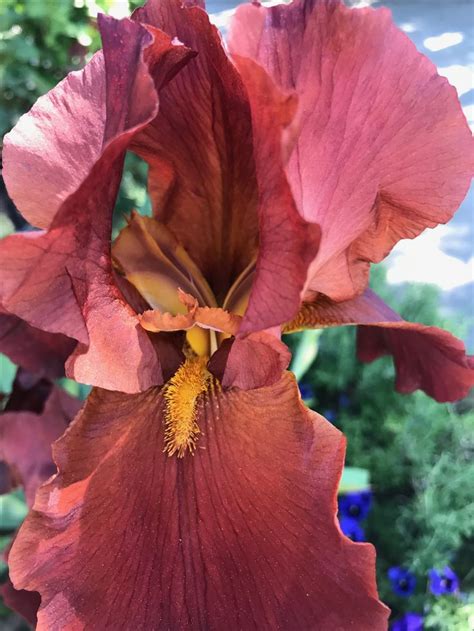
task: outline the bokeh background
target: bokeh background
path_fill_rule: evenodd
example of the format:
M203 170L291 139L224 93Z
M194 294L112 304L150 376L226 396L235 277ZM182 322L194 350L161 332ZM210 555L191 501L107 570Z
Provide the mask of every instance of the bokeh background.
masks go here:
M406 397L393 392L394 372L391 359L385 357L370 365L359 365L354 356L354 331L350 328L308 332L285 339L294 352L292 368L297 375L304 400L344 432L348 440L346 467L340 490L340 522L346 534L356 540L370 540L377 548L380 597L393 609L392 628L399 631L416 631L423 628L441 631L474 631L474 397L452 405L437 404L420 392ZM81 68L101 45L95 21L99 11L123 18L142 2L135 0L0 0L0 138L33 103L70 71ZM425 232L418 240L399 243L386 262L374 269L370 283L406 319L442 326L465 340L471 354L474 350L474 225L473 216L474 194L472 190L451 223ZM469 0L369 0L351 5L391 7L396 22L457 89L468 122L474 126L474 4ZM135 209L148 215L150 208L145 186L146 166L136 158L129 155L116 208L115 233L123 224L123 216ZM5 548L27 512L21 491L0 496L0 547ZM0 238L13 231L30 229L14 208L0 180ZM207 4L213 21L224 33L236 3L228 0L213 0ZM5 357L0 355L0 392L8 397L17 368ZM0 603L0 630L29 628ZM61 386L82 399L87 393L87 387L62 379ZM8 569L4 562L0 567L0 582L6 578Z

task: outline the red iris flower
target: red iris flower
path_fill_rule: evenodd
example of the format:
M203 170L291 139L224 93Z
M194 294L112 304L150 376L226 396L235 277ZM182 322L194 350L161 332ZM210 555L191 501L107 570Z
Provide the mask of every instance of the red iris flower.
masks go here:
M40 100L5 139L4 174L8 190L24 217L41 231L9 236L0 243L1 303L7 321L47 345L78 343L66 363L69 376L95 387L80 413L53 449L59 473L43 485L9 555L14 587L41 594L38 629L357 629L386 629L387 610L376 597L373 547L345 539L336 523L336 491L343 461L344 439L332 425L302 405L280 334L307 327L359 324L360 359L370 361L387 352L394 356L399 391L422 389L439 401L464 397L474 380L474 370L461 342L441 329L405 322L367 288L369 265L383 259L397 241L449 220L467 190L473 166L472 139L453 89L393 24L387 10L349 10L338 0L300 0L268 9L250 3L236 11L227 52L203 8L170 0L151 0L128 19L99 18L104 49ZM112 215L127 149L147 161L154 218L133 217L111 246ZM31 346L16 355L33 362Z

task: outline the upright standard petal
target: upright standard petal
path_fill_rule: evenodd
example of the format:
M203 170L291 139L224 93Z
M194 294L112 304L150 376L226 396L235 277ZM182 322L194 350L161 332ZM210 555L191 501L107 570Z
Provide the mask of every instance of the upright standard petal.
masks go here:
M296 313L301 300L308 267L318 251L320 240L320 227L303 221L299 215L284 170L282 140L293 118L296 102L294 95L281 93L263 69L249 59L233 57L248 90L251 105L254 142L254 150L259 188L260 225L259 230L259 252L253 284L241 329L241 334L281 324L287 313ZM269 283L269 270L274 277Z
M158 116L134 142L134 148L150 165L149 187L156 217L173 231L206 278L220 305L236 278L253 261L258 250L254 286L242 331L261 330L282 322L296 313L305 281L307 266L317 253L318 232L299 218L281 164L279 137L282 132L281 110L292 110L273 98L274 88L270 93L256 90L271 83L270 78L264 86L260 80L245 86L238 71L226 54L217 31L203 10L195 6L183 6L179 0L150 1L133 15L140 22L153 24L197 51L197 55L162 94Z
M132 148L150 164L149 188L156 217L171 229L202 272L218 299L222 299L234 280L254 256L258 245L257 185L254 165L250 109L246 92L238 73L225 53L219 33L201 7L186 6L179 0L151 0L133 14L134 20L157 27L198 53L160 96L160 108L157 118L135 140Z
M6 140L5 175L7 186L19 206L36 225L49 225L49 232L11 235L0 243L0 262L2 269L1 303L5 309L41 329L70 336L81 342L69 363L70 373L80 381L133 392L162 382L161 369L147 334L139 326L133 310L127 306L113 280L109 255L112 213L120 181L124 154L133 135L156 116L158 105L157 89L189 58L189 51L182 46L175 46L169 38L155 29L147 29L129 20L118 21L103 17L99 20L104 47L80 73L75 73L47 95L23 118ZM45 179L52 200L44 199L42 206L37 196ZM32 179L28 187L24 186L25 170L32 171ZM76 160L81 163L74 174L63 175L75 168ZM48 215L40 209L49 208Z
M399 239L416 237L423 229L448 221L464 197L472 176L474 161L472 137L453 88L437 74L435 66L417 51L406 35L396 28L387 9L349 9L339 0L296 0L290 4L266 8L254 3L238 8L231 30L230 47L232 52L253 59L263 66L280 87L298 92L299 104L290 157L286 170L299 211L304 218L320 225L323 236L318 254L309 271L309 287L336 300L345 300L363 291L367 284L368 262L381 261Z
M454 401L465 397L474 385L474 357L466 355L464 344L450 333L439 328L405 321L385 304L372 290L366 290L364 294L348 301L337 303L323 296L319 297L312 303L305 303L296 319L285 326L284 330L289 331L301 328L309 328L344 325L361 325L358 329L358 356L361 361L369 362L388 354L393 356L396 372L396 389L403 393L410 393L417 389L421 389L439 402Z
M12 578L16 587L40 591L42 603L38 618L38 630L93 628L99 619L102 629L134 628L139 630L180 629L330 629L385 630L388 610L378 601L374 580L374 554L371 546L354 544L342 535L335 521L336 489L342 466L344 443L340 433L323 419L302 406L294 379L288 374L272 387L249 391L210 391L200 402L197 420L202 433L195 455L177 459L161 453L164 438L162 394L156 388L134 396L95 390L65 437L56 443L55 456L61 473L40 491L35 508L21 529L10 556Z

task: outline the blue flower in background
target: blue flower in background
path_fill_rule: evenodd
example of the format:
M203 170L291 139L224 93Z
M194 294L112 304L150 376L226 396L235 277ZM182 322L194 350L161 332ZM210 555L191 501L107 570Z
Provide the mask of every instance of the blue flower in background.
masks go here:
M372 493L367 490L366 491L356 492L352 492L339 496L338 500L339 512L342 516L351 518L361 520L366 518L370 510L372 502Z
M342 516L339 521L340 521L341 529L346 536L355 542L360 542L365 541L365 534L363 529L360 525L357 520L350 517L346 517Z
M430 578L429 587L431 592L435 595L449 594L458 591L459 587L459 579L453 570L447 565L443 570L439 571L432 569L429 573L429 580Z
M313 386L307 383L300 383L298 384L301 396L303 400L307 400L313 398L314 394L314 391Z
M392 589L396 594L403 597L410 596L416 588L416 576L406 568L398 567L391 567L388 571L388 577L391 583Z
M342 408L347 408L350 404L350 400L349 396L345 393L341 393L339 397L339 406Z
M336 414L333 410L327 409L328 410L324 410L323 415L329 422L334 423L336 419Z
M403 617L392 623L390 627L391 631L423 631L423 617L419 614L412 612L407 612Z

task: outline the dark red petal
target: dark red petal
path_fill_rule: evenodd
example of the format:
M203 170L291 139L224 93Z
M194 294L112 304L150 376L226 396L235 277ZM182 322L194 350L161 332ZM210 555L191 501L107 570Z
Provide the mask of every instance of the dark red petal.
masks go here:
M264 85L260 79L263 70L248 70L254 80L244 87L241 76L224 51L219 34L200 8L185 8L179 0L151 0L133 15L138 21L155 25L199 53L160 95L160 110L156 119L135 141L134 148L150 165L149 187L156 216L171 228L206 277L220 303L233 282L254 258L259 246L255 284L241 332L262 330L293 317L298 308L309 262L316 255L318 240L317 230L310 229L298 215L282 168L279 144L283 126L288 120L281 121L282 111L287 118L294 105L273 90L263 92L271 82L268 78ZM243 73L248 64L244 59L239 70Z
M17 411L8 411L0 415L0 430L1 436L0 457L16 474L24 487L27 502L31 507L34 502L35 494L39 486L56 471L51 454L51 444L62 435L71 420L81 407L81 402L57 387L53 387L40 413L25 410ZM38 387L43 387L39 382Z
M352 629L371 631L386 629L387 611L378 600L374 580L374 550L369 544L354 544L344 537L336 524L336 490L342 466L345 441L339 432L321 417L303 408L294 379L288 373L275 386L251 391L214 392L200 406L197 420L202 432L195 455L179 459L163 454L163 401L157 388L134 396L95 390L65 437L56 443L55 454L61 474L40 490L34 510L23 525L10 556L12 578L16 587L40 591L42 599L38 629L95 627L99 619L101 628L127 628L132 620L134 629Z
M101 16L99 20L104 48L84 69L44 97L21 121L6 141L5 172L6 183L21 211L25 208L28 216L38 208L37 192L47 172L56 192L48 191L53 197L50 216L36 219L36 225L51 224L47 233L12 235L0 243L0 264L2 268L2 286L0 299L5 309L43 330L65 334L82 342L68 362L69 373L79 381L132 392L163 381L161 369L150 339L139 325L135 313L125 302L113 279L110 261L111 217L120 181L124 154L133 135L155 117L158 106L157 87L170 78L174 68L183 64L190 54L184 47L173 45L169 38L155 29L151 31L129 20L118 21ZM25 189L23 167L17 168L21 161L33 174L33 179ZM77 161L77 174L60 177L63 170L72 170ZM48 155L47 161L38 166L39 156ZM76 103L82 113L77 116Z
M375 327L368 326L358 327L357 351L360 361L369 362L383 355L393 355L396 372L396 389L403 393L411 393L419 388L439 402L455 401L466 397L474 384L474 356L467 356L463 342L446 331L435 327L430 327L415 323L402 322L380 324Z
M280 380L282 374L288 366L291 358L289 348L273 335L267 332L258 332L242 338L224 340L218 350L213 354L208 365L210 372L216 376L226 388L235 387L245 390L253 389L271 385Z
M37 612L40 605L40 595L36 592L29 592L25 590L15 590L9 578L8 580L0 586L0 594L6 606L19 614L32 625L35 626L37 621Z
M399 392L409 393L419 388L439 402L454 401L466 396L474 383L474 357L466 356L464 344L450 333L439 328L405 321L393 311L371 290L366 290L364 294L350 301L336 303L322 296L313 303L306 303L295 322L300 327L334 326L348 324L359 324L358 335L358 357L363 361L369 362L383 355L393 355L396 372L396 387Z
M56 378L64 375L64 363L75 347L76 341L63 335L47 333L31 326L16 316L6 313L2 313L0 308L0 351L6 355L15 363L30 371L42 376Z
M362 291L367 283L368 261L380 261L401 238L414 238L424 229L449 220L466 194L473 173L474 153L471 135L453 87L437 74L435 66L417 51L406 35L396 28L387 9L348 9L341 0L298 0L266 9L256 3L242 6L238 10L231 29L230 48L232 52L258 61L282 89L297 91L300 106L296 117L297 137L286 170L299 211L304 218L320 224L322 235L320 250L310 270L310 288L324 293L337 300L347 299Z
M184 6L180 0L152 0L134 13L133 18L145 24L156 26L198 53L160 95L160 109L155 121L136 138L133 147L150 165L149 187L156 217L171 229L199 268L217 296L222 300L233 282L256 253L258 232L257 188L253 155L251 118L248 98L237 71L225 53L220 35L201 8Z
M292 119L296 103L291 95L282 95L262 68L248 59L235 57L236 64L248 90L251 104L254 141L254 150L259 190L259 211L260 215L259 238L259 250L255 278L241 329L242 333L278 325L296 314L300 305L308 267L318 251L320 236L320 227L304 222L299 215L283 168L282 135Z

